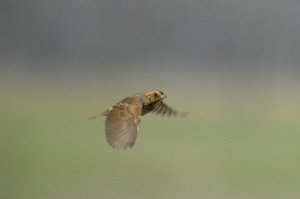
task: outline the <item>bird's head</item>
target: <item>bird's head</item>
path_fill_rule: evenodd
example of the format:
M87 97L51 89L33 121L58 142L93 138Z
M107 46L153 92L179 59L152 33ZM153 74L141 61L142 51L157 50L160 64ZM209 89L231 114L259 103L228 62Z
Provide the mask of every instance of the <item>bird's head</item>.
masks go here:
M162 91L156 90L152 90L154 91L150 91L146 93L146 102L149 104L160 101L166 98L166 96Z

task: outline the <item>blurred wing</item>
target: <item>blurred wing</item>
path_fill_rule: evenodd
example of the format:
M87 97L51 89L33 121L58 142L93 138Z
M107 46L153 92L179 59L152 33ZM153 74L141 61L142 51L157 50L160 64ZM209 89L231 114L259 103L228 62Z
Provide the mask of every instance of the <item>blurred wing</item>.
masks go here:
M167 115L168 117L173 116L177 116L178 114L178 112L167 105L165 103L161 102L152 112L153 112L160 115L164 116Z
M141 103L135 103L131 104L125 103L121 103L116 105L107 113L106 124L106 134L107 142L114 148L121 149L125 149L134 145L137 136L138 126L140 122L141 107L142 107Z

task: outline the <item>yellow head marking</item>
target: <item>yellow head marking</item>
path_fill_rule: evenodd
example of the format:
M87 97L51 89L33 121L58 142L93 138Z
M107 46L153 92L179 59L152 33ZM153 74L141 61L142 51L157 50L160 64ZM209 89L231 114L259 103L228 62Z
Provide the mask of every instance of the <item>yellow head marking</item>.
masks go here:
M155 91L157 90L153 91L150 91L146 93L146 96L152 96L153 95L157 97L161 97L162 93L161 91Z
M164 98L164 95L162 91L154 90L155 91L150 91L146 93L146 98L147 96L148 103L150 103L161 100Z

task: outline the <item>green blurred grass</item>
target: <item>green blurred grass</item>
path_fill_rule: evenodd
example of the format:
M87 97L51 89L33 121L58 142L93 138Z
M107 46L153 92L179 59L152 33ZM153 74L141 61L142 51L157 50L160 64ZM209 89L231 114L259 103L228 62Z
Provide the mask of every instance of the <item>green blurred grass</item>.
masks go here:
M58 92L41 89L30 88L25 90L14 90L8 89L3 92L1 111L1 171L0 188L1 198L150 198L300 198L300 141L299 109L275 109L276 107L264 109L264 105L246 107L241 104L229 103L230 100L224 98L224 103L220 105L214 101L204 100L198 103L196 101L186 104L179 100L168 100L176 108L190 111L189 116L185 118L169 119L150 115L143 118L135 148L125 151L112 150L106 143L104 135L104 118L89 121L85 118L113 104L108 96L96 95L97 99L89 100L90 92ZM105 100L99 102L98 97Z

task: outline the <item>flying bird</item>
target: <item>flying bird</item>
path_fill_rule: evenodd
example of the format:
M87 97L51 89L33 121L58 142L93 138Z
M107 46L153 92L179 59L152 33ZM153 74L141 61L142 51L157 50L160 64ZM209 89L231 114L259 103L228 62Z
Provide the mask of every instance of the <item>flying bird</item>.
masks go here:
M134 146L138 131L138 126L141 120L141 116L143 116L149 113L156 113L157 115L168 116L185 116L187 113L179 113L175 110L162 101L167 97L162 91L158 90L154 90L148 92L144 94L138 94L127 97L122 100L104 112L99 115L104 116L106 116L105 127L106 137L108 144L117 149L125 149L130 148ZM98 115L96 115L89 118L90 119L96 118Z

